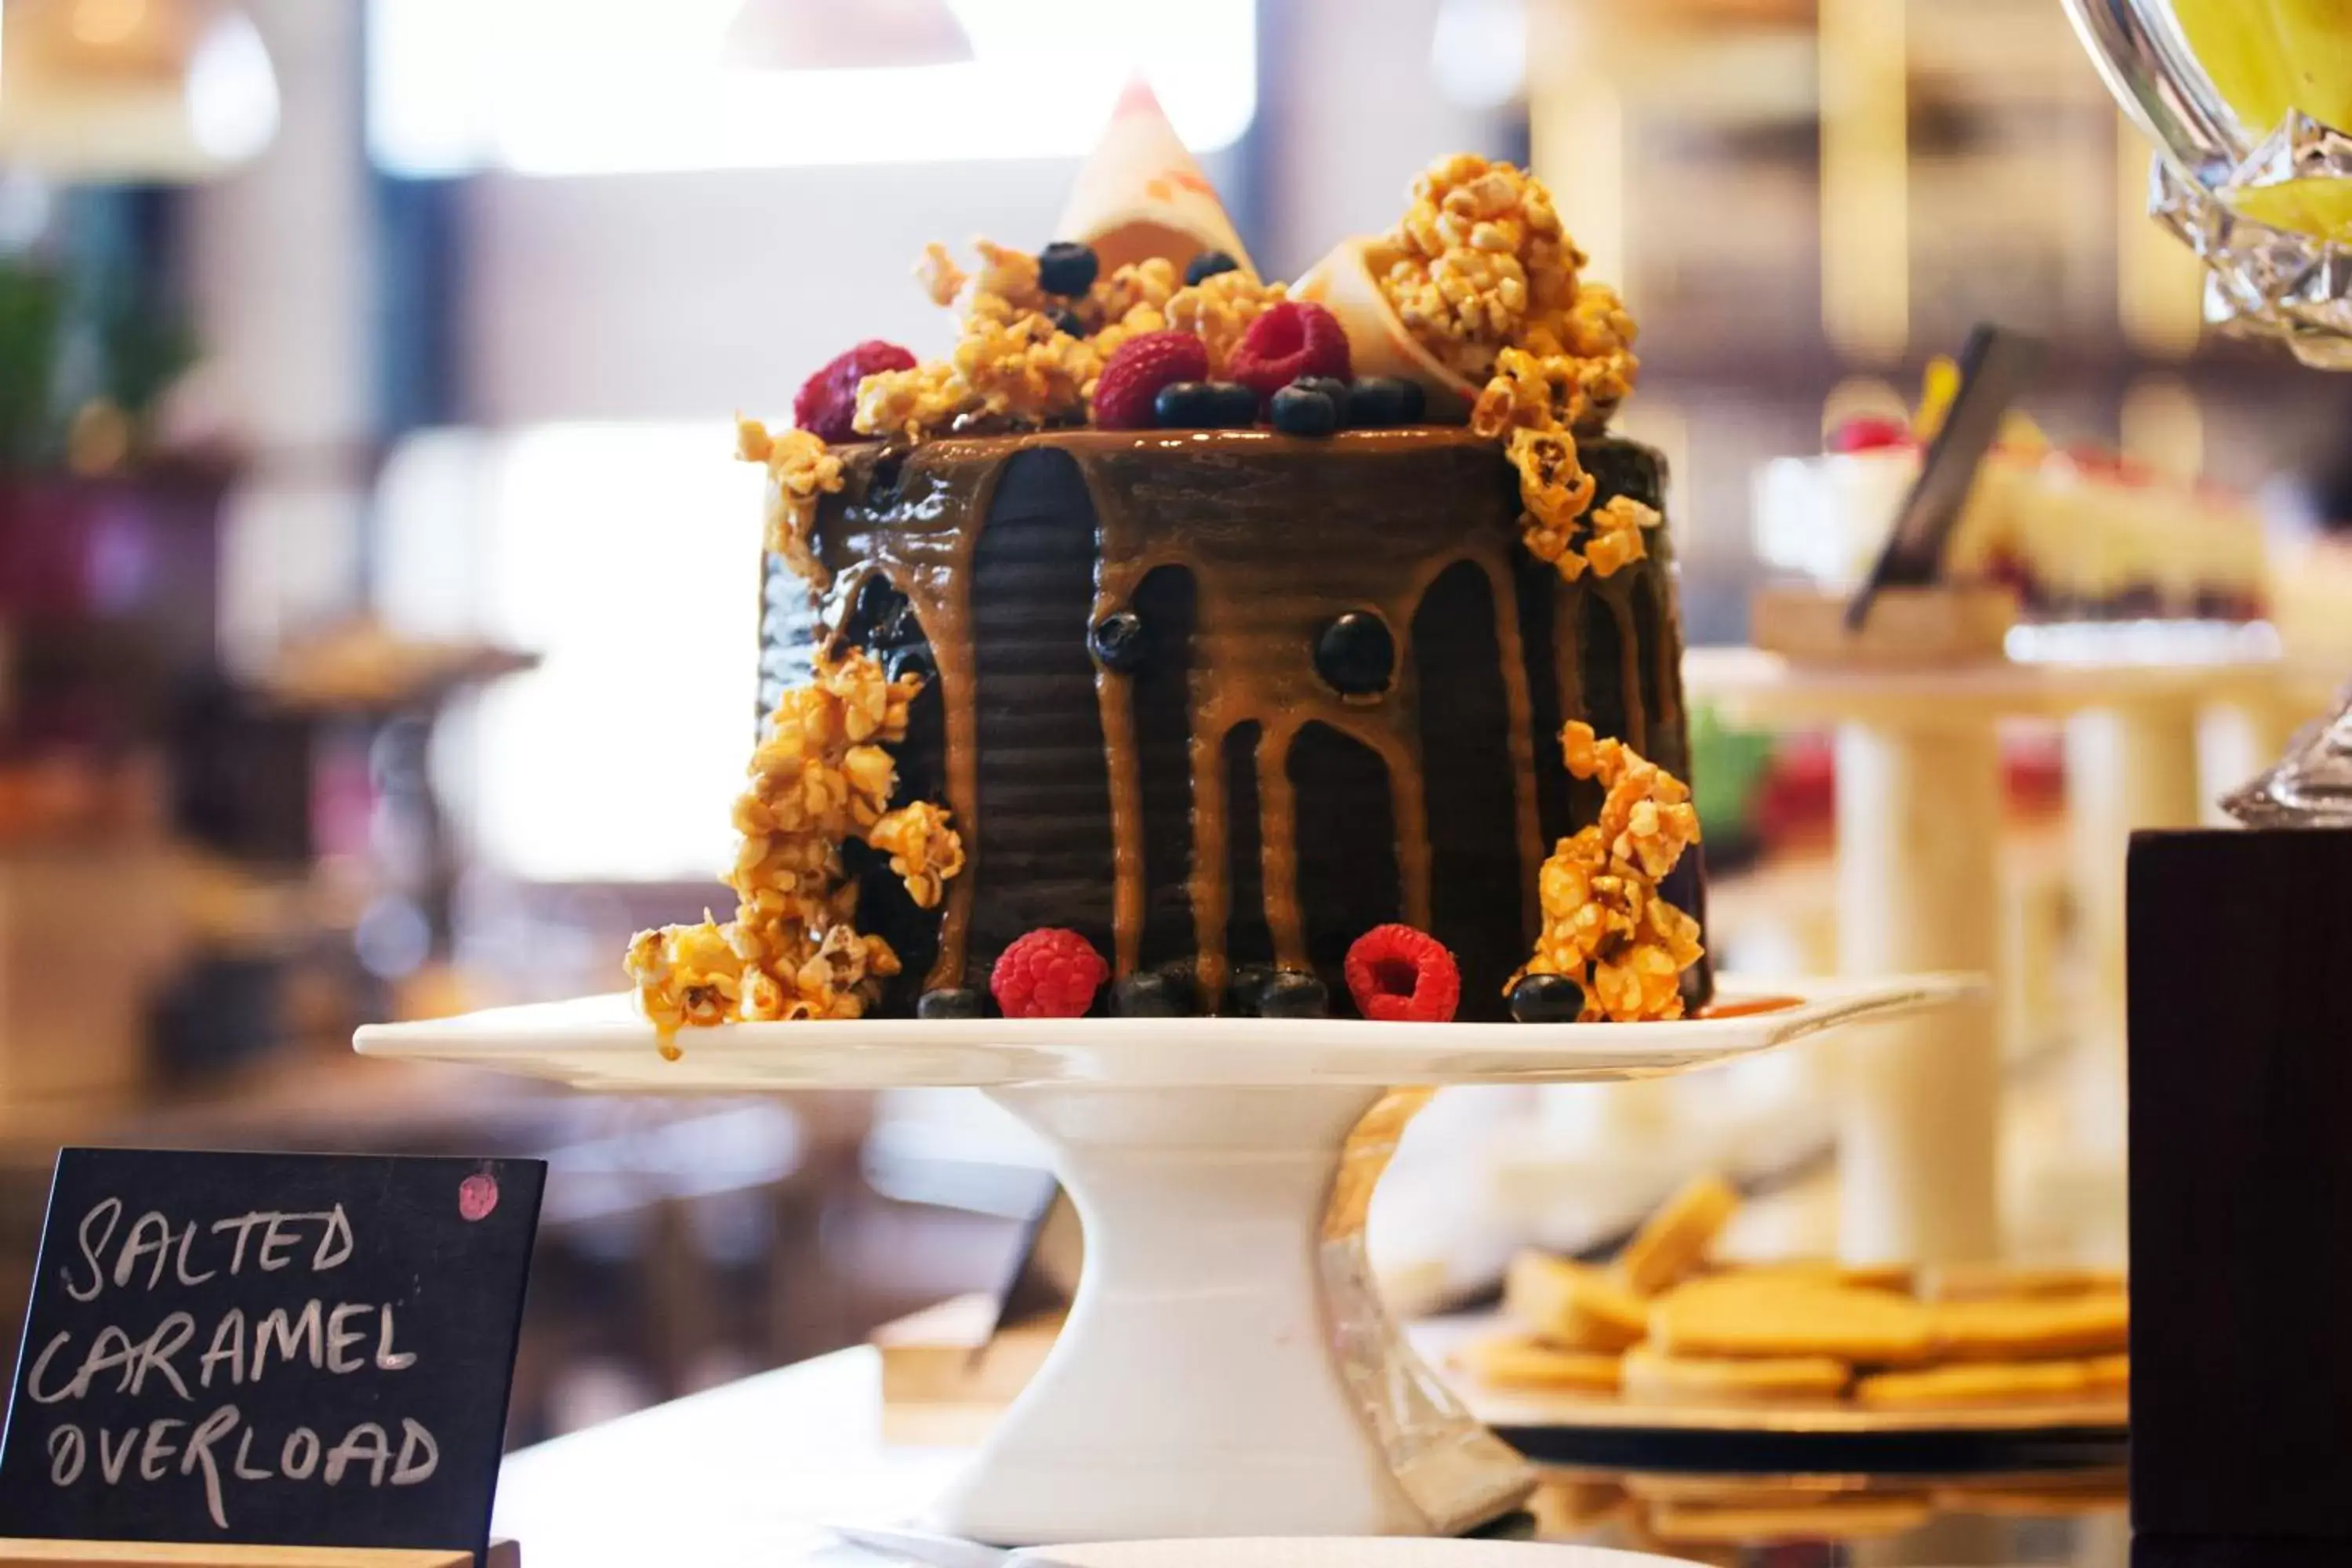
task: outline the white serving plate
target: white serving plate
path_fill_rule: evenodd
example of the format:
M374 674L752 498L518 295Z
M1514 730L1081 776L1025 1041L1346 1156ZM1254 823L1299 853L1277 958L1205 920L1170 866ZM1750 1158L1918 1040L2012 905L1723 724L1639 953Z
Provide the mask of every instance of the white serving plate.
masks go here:
M1145 1089L1211 1087L1602 1081L1674 1074L1762 1051L1823 1030L1965 999L1978 984L1959 977L1927 976L1876 980L1807 979L1769 984L1728 976L1718 983L1717 1007L1731 1015L1640 1025L1402 1024L1345 1019L1131 1018L917 1020L898 1019L738 1024L680 1032L681 1058L663 1060L656 1034L626 993L496 1009L449 1018L362 1027L354 1043L362 1055L459 1063L548 1079L595 1091L697 1093L922 1086L1004 1088L1056 1084ZM1775 998L1789 1004L1765 1012L1735 1010Z
M1282 1537L1148 1541L1073 1544L1050 1548L1037 1554L1016 1553L1010 1562L1015 1568L1696 1568L1685 1559L1575 1544L1477 1539Z

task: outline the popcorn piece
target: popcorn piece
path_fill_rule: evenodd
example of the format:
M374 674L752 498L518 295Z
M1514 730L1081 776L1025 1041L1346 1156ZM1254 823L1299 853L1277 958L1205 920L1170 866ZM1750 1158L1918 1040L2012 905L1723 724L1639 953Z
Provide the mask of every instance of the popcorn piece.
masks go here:
M1569 582L1577 581L1590 563L1574 547L1575 524L1590 506L1596 482L1581 468L1573 440L1562 433L1521 428L1512 431L1506 455L1520 475L1523 541L1531 553L1552 563Z
M1697 921L1660 895L1657 885L1701 833L1688 787L1616 740L1598 738L1588 724L1573 721L1561 732L1564 761L1575 777L1600 780L1607 791L1598 822L1559 842L1539 873L1538 896L1543 922L1532 959L1507 983L1506 991L1530 973L1562 974L1579 982L1587 996L1583 1019L1627 1022L1680 1017L1683 1008L1678 975L1703 954Z
M943 245L934 242L926 247L922 261L918 264L916 276L933 303L942 308L950 307L969 279Z
M737 1000L740 972L722 930L707 914L700 923L638 932L631 942L623 966L636 986L641 1007L664 1036L663 1055L674 1058L677 1052L667 1037L683 1024L704 1026L722 1021Z
M1597 574L1604 577L1648 553L1643 531L1662 526L1663 517L1654 509L1628 496L1617 496L1588 515L1591 534L1583 550L1584 558Z
M820 589L829 585L831 574L814 552L814 537L818 508L824 495L842 489L843 465L818 437L805 430L789 429L772 434L759 420L738 419L738 456L744 460L765 464L768 476L764 510L766 550L783 557L798 574Z
M1212 376L1223 379L1229 356L1253 321L1270 306L1286 298L1287 286L1280 282L1267 284L1237 268L1210 276L1198 284L1186 286L1169 298L1160 310L1167 326L1199 336L1207 351Z
M1013 314L1042 310L1048 303L1039 283L1039 265L1034 255L1004 247L982 238L973 243L983 262L976 279L976 307L980 301L996 301L996 307Z
M872 847L888 853L890 869L901 878L912 900L921 909L936 908L943 895L943 883L961 872L965 854L959 836L948 826L948 812L931 803L919 801L885 815L866 837Z
M937 907L945 883L964 867L964 849L943 808L920 801L890 810L897 773L887 746L904 739L919 677L890 680L874 658L854 648L820 658L813 680L784 693L747 768L748 784L731 814L741 841L725 879L739 896L734 920L639 932L624 960L645 1014L663 1034L665 1055L675 1055L674 1032L736 1018L761 1020L860 1017L900 963L887 942L855 930L858 888L844 867L840 847L856 837L885 852L919 907ZM745 437L747 451L770 439L763 431Z
M1152 258L1145 261L1119 266L1108 278L1098 279L1090 291L1089 301L1105 322L1123 321L1139 309L1161 312L1183 286L1174 264L1164 258ZM1158 331L1166 325L1164 319L1153 326L1135 326L1134 331Z
M929 431L946 429L958 416L977 406L977 396L950 365L928 361L908 371L886 372L861 381L853 426L861 434L918 439Z

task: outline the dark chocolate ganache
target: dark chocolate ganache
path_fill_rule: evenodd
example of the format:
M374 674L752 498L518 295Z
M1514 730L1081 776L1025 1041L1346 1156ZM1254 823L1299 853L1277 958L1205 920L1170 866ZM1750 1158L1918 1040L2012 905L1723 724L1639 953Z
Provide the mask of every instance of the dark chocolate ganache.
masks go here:
M891 941L907 966L877 1011L905 1016L923 989L984 984L997 952L1031 928L1071 926L1097 944L1119 978L1147 968L1181 972L1213 1012L1237 967L1312 969L1345 1014L1344 954L1357 935L1390 920L1429 930L1458 956L1464 1018L1507 1017L1502 989L1536 936L1538 872L1553 842L1594 819L1600 791L1569 776L1556 738L1565 720L1580 719L1689 779L1672 550L1664 529L1650 531L1648 559L1571 584L1520 547L1517 479L1496 443L1433 426L1307 439L1260 431L1119 433L1079 430L842 448L845 486L822 506L814 548L834 576L822 595L771 556L762 596L761 712L836 638L928 677L898 756L900 797L943 801L963 836L969 861L940 910L921 911L861 845L849 847L861 883L859 925ZM1660 507L1663 468L1655 452L1626 441L1580 444L1601 502L1621 494ZM1702 919L1695 850L1666 890ZM1709 985L1704 963L1685 976L1694 1005Z

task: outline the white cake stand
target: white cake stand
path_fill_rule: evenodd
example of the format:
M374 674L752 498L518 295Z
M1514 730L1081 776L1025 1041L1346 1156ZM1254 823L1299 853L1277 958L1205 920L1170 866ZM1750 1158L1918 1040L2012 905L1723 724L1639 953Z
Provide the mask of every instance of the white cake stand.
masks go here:
M362 1054L459 1063L551 1079L593 1091L699 1093L934 1086L980 1087L1043 1137L1084 1221L1086 1269L1065 1328L1046 1363L935 1511L931 1523L960 1535L1007 1545L1212 1534L1451 1534L1516 1507L1534 1484L1526 1462L1476 1423L1409 1349L1373 1291L1362 1248L1363 1215L1398 1133L1429 1092L1391 1085L1617 1080L1669 1075L1753 1053L1839 1025L1916 1011L1971 994L1974 982L1935 978L1721 985L1717 1017L1639 1026L1423 1025L1259 1019L884 1020L730 1026L685 1036L682 1060L662 1060L651 1028L620 994L360 1030Z

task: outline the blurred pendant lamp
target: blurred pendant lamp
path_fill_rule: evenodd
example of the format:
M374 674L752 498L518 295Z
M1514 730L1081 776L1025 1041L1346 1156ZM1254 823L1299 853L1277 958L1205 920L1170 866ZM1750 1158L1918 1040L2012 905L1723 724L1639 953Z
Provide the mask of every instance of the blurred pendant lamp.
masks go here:
M723 47L728 64L740 68L772 71L811 71L947 65L967 61L974 58L970 40L948 0L860 0L855 5L835 0L746 0L730 23Z
M172 182L201 180L229 171L260 153L277 131L279 98L268 55L252 22L228 0L0 0L0 164L71 182Z

